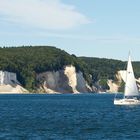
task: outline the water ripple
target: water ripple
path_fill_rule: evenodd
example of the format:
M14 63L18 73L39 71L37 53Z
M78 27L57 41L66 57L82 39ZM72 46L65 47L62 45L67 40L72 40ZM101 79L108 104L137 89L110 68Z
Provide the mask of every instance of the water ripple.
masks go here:
M140 106L113 106L113 95L90 95L88 94L84 95L80 95L0 95L0 139L15 140L23 139L36 140L44 140L48 139L53 140L87 140L95 139L110 140L121 140L119 139L128 140L136 140L140 139L140 121L139 117L140 111Z

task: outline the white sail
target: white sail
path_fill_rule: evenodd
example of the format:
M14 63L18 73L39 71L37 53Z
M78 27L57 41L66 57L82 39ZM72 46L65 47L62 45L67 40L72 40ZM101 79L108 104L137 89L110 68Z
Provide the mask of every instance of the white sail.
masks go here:
M124 95L127 96L139 96L138 87L137 87L135 78L132 65L130 55L129 56L127 67L126 78L125 91Z
M122 80L126 83L126 70L122 70L120 72L119 70L119 74L121 75Z

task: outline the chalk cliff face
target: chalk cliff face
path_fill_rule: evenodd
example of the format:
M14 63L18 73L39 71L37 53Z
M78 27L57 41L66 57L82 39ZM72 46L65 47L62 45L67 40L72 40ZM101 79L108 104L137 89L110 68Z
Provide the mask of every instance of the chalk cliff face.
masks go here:
M83 74L80 72L76 72L75 67L71 65L72 66L67 66L62 70L54 72L47 72L41 73L37 75L37 81L38 81L40 86L40 90L45 91L47 93L80 93L78 92L85 93L90 92L92 91L88 85L83 77Z
M124 77L123 73L124 75L123 71L118 71L116 75L114 76L116 76L116 80L114 82L112 79L108 79L107 83L109 87L109 90L106 91L112 93L117 93L118 92L122 82L123 77L124 79L123 75Z
M16 74L14 73L4 71L0 71L0 85L4 85L11 84L11 85L15 84L19 84L19 82L17 80Z
M126 76L125 78L126 74L126 71L122 70L121 70L119 71L118 71L116 75L114 76L116 76L116 80L114 81L110 79L107 81L108 87L109 85L109 90L107 92L113 93L117 93L119 90L119 89L121 86L122 81L126 82L125 81Z
M121 85L116 83L112 80L108 80L107 83L109 87L109 90L106 92L117 93L118 91L120 86Z
M7 94L12 93L24 93L29 92L27 90L22 87L18 81L15 73L8 72L4 71L0 71L0 93L9 93Z
M80 93L99 92L107 92L114 93L118 92L121 86L123 80L125 83L126 75L126 71L119 71L117 72L115 81L111 80L111 79L107 81L108 87L109 85L109 90L104 89L103 90L101 86L97 81L97 83L92 85L92 87L89 86L85 80L82 72L76 72L76 70L74 66L70 65L71 66L65 66L64 70L54 71L48 71L43 73L37 74L36 81L37 79L38 87L39 87L37 93L47 93L51 94L56 93ZM17 79L16 74L14 73L4 71L0 71L0 93L29 93L27 90L22 87ZM139 88L140 90L140 79L136 79Z

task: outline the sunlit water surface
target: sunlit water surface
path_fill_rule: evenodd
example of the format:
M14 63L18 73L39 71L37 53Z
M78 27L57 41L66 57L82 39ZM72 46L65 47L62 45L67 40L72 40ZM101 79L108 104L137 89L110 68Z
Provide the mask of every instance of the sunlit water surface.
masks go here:
M13 140L23 139L36 140L44 140L48 139L53 140L90 140L94 139L98 140L140 140L140 106L114 106L113 101L114 95L104 94L86 94L72 95L68 94L52 95L42 95L38 94L26 95L18 95L0 95L0 139Z

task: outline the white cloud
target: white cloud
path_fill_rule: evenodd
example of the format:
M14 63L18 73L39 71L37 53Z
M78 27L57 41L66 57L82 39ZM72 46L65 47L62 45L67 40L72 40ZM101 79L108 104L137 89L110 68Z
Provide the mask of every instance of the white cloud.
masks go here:
M82 24L86 24L90 23L90 20L84 15L77 11L75 7L74 6L62 3L60 0L0 0L0 20L5 20L6 22L19 23L17 24L28 25L44 29L67 29L72 28L78 26Z

